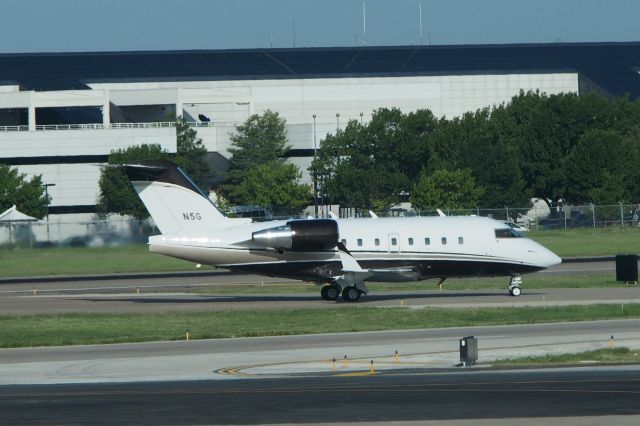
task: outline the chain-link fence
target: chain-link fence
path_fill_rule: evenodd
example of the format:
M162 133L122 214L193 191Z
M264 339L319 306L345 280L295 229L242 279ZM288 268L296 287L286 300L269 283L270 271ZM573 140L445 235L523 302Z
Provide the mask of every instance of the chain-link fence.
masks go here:
M498 209L447 209L419 211L411 209L410 205L401 206L376 214L381 217L434 216L441 214L449 216L464 216L473 215L489 217L514 224L526 229L537 230L581 228L630 227L639 227L640 204L593 205L581 206L559 205L549 206L545 203L537 203L533 207L525 208L506 207ZM0 248L25 247L77 246L94 247L124 245L134 243L147 243L148 236L159 233L151 220L138 220L119 218L105 221L73 222L50 222L42 221L22 223L0 223ZM342 208L338 206L323 206L319 210L319 216L329 217L329 211L340 218L369 217L369 212L361 209L349 208ZM272 219L294 219L290 217L273 217ZM265 216L258 216L255 220L264 221Z
M113 246L147 242L148 236L158 232L152 221L140 220L117 219L117 220L82 222L48 222L44 221L26 222L0 223L0 247L8 248L21 247L50 247L57 246L90 247Z
M537 203L533 207L525 208L515 208L506 206L498 209L450 209L444 208L439 211L448 216L472 215L490 217L498 220L510 222L526 228L537 230L581 228L604 228L614 226L639 226L640 204L620 203L613 205L590 205L574 206L561 204L550 206L545 203ZM401 212L390 212L385 215L392 216L434 216L439 214L437 210L417 211L407 209Z

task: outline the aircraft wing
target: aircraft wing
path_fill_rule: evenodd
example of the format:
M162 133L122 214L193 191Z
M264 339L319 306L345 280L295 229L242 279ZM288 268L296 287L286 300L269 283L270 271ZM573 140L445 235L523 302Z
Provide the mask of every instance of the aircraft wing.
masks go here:
M364 269L342 243L338 243L337 246L342 266L343 275L340 279L352 282L363 282L374 276L377 278L384 277L390 281L394 281L401 277L411 279L415 279L417 272L414 268L398 268L376 269Z

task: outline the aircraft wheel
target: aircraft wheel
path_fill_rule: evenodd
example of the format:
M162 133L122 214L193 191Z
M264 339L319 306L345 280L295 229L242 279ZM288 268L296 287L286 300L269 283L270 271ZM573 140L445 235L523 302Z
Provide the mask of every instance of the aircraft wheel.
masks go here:
M360 298L361 292L354 286L347 286L349 287L345 287L342 293L343 300L351 302L352 301L356 301Z
M521 290L520 287L514 287L510 289L509 288L510 295L516 297L520 295L521 294Z
M332 285L328 285L321 288L321 296L324 300L333 301L337 300L338 297L340 293L340 288L336 286Z

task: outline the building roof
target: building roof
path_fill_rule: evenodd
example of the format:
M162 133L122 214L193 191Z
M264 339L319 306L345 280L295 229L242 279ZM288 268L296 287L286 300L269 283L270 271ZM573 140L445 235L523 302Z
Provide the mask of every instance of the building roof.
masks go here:
M605 43L431 46L371 47L220 50L70 53L0 54L0 82L20 85L21 90L47 91L52 90L88 89L87 83L99 82L174 81L343 77L526 73L577 72L605 91L617 96L628 94L633 100L640 95L640 77L637 71L640 64L640 43Z

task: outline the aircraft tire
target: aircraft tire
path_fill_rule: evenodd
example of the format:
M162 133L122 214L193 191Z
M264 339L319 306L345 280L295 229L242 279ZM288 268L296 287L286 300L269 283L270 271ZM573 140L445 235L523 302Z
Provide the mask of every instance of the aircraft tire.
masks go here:
M329 301L333 301L337 300L337 299L340 294L340 288L336 286L332 285L327 285L321 288L321 297L325 300Z
M514 287L509 290L510 294L510 295L515 297L520 296L521 292L521 291L520 287Z
M352 302L357 301L360 297L361 296L361 292L354 286L349 286L344 288L342 292L342 296L343 300L350 302Z

